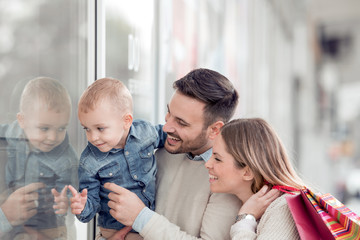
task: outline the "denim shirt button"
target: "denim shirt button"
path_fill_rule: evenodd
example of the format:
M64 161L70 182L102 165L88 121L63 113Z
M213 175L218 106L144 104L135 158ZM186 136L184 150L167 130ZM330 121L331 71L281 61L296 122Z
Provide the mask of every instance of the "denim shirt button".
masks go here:
M114 173L109 173L109 176L112 176L113 174Z
M144 194L146 191L146 189L143 189Z
M133 179L137 179L137 175L132 176L135 178Z
M150 152L146 155L150 156L152 154Z
M125 155L129 155L129 152L127 151L126 150Z
M43 176L45 174L41 172L40 175L41 176Z

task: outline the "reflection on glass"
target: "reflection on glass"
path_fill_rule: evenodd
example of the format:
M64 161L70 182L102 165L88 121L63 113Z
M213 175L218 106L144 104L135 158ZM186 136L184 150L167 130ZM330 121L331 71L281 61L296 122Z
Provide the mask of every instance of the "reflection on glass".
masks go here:
M86 141L76 116L76 106L80 92L86 87L87 80L87 10L88 0L55 0L51 1L37 0L29 1L25 0L5 1L0 0L0 34L4 37L0 38L0 122L2 131L0 138L0 239L13 239L17 233L22 233L24 229L27 234L39 234L39 232L63 226L66 231L67 239L77 239L75 228L76 219L70 212L66 214L56 214L53 208L54 202L54 195L50 192L53 186L60 195L63 186L76 179L71 172L77 172L76 166L72 168L70 172L59 172L65 165L70 169L69 163L84 148ZM59 112L52 112L48 109L34 109L30 114L18 115L21 93L26 83L37 76L47 76L59 80L69 93L72 108L64 115ZM47 121L54 120L53 125L46 126L37 132L33 131L33 123L44 119ZM48 130L56 140L44 143L34 136L43 134ZM65 158L67 149L71 143L74 149L67 160L56 162L56 157ZM43 116L44 110L55 119L48 119ZM86 237L86 233L78 232L77 236ZM4 223L5 215L10 216L9 221ZM24 116L24 126L20 126L20 121ZM66 130L59 126L66 122ZM3 209L12 209L4 213ZM57 130L51 126L55 125Z
M71 101L66 89L56 80L44 77L40 77L30 81L25 87L20 100L20 110L17 116L17 120L10 124L1 124L0 132L7 144L7 161L5 175L9 196L25 191L25 186L30 187L37 183L36 187L25 195L24 200L15 205L11 202L2 209L7 220L15 223L12 227L9 237L13 239L22 239L28 237L45 236L51 239L64 239L68 236L65 224L65 216L68 210L67 185L77 183L77 156L70 144L66 129L69 123L71 110ZM21 215L13 216L12 211L15 207L27 211Z

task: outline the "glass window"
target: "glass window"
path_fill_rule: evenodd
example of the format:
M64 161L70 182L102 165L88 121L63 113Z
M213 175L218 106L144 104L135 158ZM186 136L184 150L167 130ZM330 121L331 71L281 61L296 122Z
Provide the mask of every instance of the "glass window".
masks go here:
M155 122L155 113L154 108L157 95L155 76L154 35L154 1L144 0L135 0L131 1L119 0L105 0L105 7L105 45L100 47L105 48L105 72L102 77L114 77L124 82L129 89L133 97L134 111L134 118L140 118Z
M30 234L32 240L36 236L44 235L53 239L60 236L65 236L69 239L77 239L76 235L75 218L70 212L62 214L56 214L53 209L54 199L51 189L55 188L59 193L66 184L77 184L77 171L78 155L85 145L84 133L77 121L77 103L79 96L87 85L87 53L88 29L87 10L88 0L54 0L50 1L38 0L22 0L8 1L0 0L0 80L1 84L0 93L0 159L1 168L0 181L0 205L3 213L0 217L12 217L19 220L11 222L12 228L1 220L0 239L12 239ZM22 191L28 192L25 204L29 204L37 212L24 210L18 194ZM30 186L37 182L44 184L35 187L33 192ZM32 199L32 192L37 196L37 200ZM28 90L22 95L25 85ZM62 87L67 90L67 94L64 93ZM86 237L86 233L77 233ZM22 106L20 109L20 98Z

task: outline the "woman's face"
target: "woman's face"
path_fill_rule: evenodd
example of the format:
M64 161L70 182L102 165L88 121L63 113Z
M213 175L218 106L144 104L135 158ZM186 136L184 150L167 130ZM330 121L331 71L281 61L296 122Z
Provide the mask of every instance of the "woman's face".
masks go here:
M209 172L209 177L210 187L212 192L223 193L229 193L237 195L241 199L252 195L251 187L251 181L248 180L247 175L248 168L246 167L241 169L235 166L235 159L231 154L226 151L225 144L221 134L215 138L215 142L213 148L213 154L211 158L205 165Z

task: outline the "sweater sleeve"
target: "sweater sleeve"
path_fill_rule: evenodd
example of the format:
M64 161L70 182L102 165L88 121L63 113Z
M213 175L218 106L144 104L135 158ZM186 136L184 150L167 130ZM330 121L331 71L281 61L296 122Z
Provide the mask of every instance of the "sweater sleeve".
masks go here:
M257 239L277 239L281 240L282 239L287 240L300 239L297 231L296 226L289 209L286 201L285 194L276 200L268 207L267 212L262 218L259 223L257 231L258 237Z
M146 240L166 240L170 239L175 240L192 240L196 239L213 240L217 240L230 239L230 227L234 220L234 214L236 215L240 206L238 199L234 196L227 194L212 194L207 205L206 211L204 213L201 227L200 236L193 236L182 230L177 225L172 223L162 215L155 213L150 220L145 226L140 234Z

